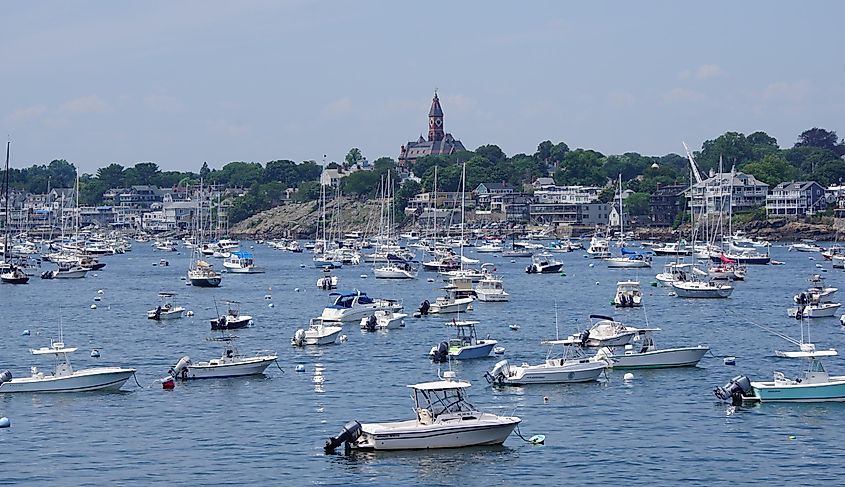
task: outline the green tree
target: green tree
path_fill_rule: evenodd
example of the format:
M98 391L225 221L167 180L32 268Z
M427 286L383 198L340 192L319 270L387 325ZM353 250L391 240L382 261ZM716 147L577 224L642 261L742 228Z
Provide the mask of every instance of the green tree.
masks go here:
M696 155L696 162L703 174L711 170L718 170L720 158L723 160L723 171L728 172L731 166L736 165L737 167L743 164L754 160L754 153L752 145L742 133L734 132L727 132L713 140L705 141L701 152Z
M125 180L127 186L138 185L153 185L157 184L157 178L160 171L158 165L152 162L144 162L135 164L132 168L125 169Z
M407 180L397 189L393 199L393 208L397 221L401 221L404 220L405 216L404 210L409 200L417 194L421 192L422 188L420 184L413 180Z
M296 202L303 202L314 201L318 199L320 194L320 185L319 181L305 181L300 183L296 191L293 196L293 200Z
M554 146L551 141L547 140L542 142L538 145L537 152L533 155L538 159L542 161L547 163L550 159L551 155L551 151Z
M650 194L643 192L635 192L623 200L623 205L624 207L630 215L637 216L648 215L650 207L649 206Z
M344 169L348 169L352 167L357 166L363 159L362 152L356 147L352 147L349 151L345 157Z
M98 169L96 175L96 179L106 187L107 189L123 187L125 182L124 169L122 165L116 163L112 163L107 166Z
M773 187L782 182L795 180L798 176L798 172L781 154L768 154L758 161L747 164L742 168L743 172L750 174Z
M607 178L603 173L602 168L605 158L601 153L592 150L576 149L577 150L567 152L563 159L559 168L555 173L554 178L557 184L566 185L581 185L604 186L607 182Z
M815 147L833 151L837 147L838 138L836 132L816 127L803 131L799 136L798 140L793 147Z
M199 176L204 180L207 179L211 172L211 171L206 161L204 161L202 166L199 172Z

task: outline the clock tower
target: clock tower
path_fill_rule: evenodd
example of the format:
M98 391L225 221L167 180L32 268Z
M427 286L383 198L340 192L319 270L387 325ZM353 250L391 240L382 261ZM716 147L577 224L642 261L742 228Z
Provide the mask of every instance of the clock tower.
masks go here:
M428 141L433 142L443 140L445 135L443 123L443 113L436 90L435 92L429 114L429 124Z

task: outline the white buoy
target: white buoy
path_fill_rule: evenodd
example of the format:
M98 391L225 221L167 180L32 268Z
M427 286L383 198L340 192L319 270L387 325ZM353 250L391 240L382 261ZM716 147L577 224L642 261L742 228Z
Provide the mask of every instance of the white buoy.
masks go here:
M95 296L94 299L95 302L97 302L101 301L101 297L99 296Z
M597 282L596 280L595 285L599 285L600 284L598 280Z
M634 374L630 372L626 373L625 373L623 377L623 380L628 381L630 381L634 379Z
M593 265L595 264L591 263L587 266L591 268L595 266Z
M295 367L295 371L298 372L304 372L305 370L305 366L301 364L299 364Z
M104 290L103 289L99 289L97 292L97 294L101 295L104 294Z
M300 268L304 268L306 267L305 264L300 264Z
M93 309L97 309L97 308L96 304L91 304L90 309L95 310Z
M190 310L189 309L186 313L187 318L188 317L190 317L194 316L194 312Z
M362 274L361 273L360 278L365 279L368 277L366 274Z
M543 399L544 403L548 403L549 401L549 400L548 396L544 396Z
M348 340L348 336L346 335L341 335L339 338L341 342L347 342Z
M0 428L9 428L11 425L10 419L7 417L0 417Z
M90 354L91 357L94 358L98 358L100 357L100 353L97 349L93 349Z
M264 296L265 301L266 300L270 300L272 299L272 295L268 294Z
M274 306L274 303L269 303L268 306L270 308L274 308L275 304Z
M30 336L30 330L26 329L22 331L21 335L24 336Z
M300 292L300 287L299 289L298 287L293 290L296 292Z
M511 259L510 262L511 263L516 263L516 260L515 259Z

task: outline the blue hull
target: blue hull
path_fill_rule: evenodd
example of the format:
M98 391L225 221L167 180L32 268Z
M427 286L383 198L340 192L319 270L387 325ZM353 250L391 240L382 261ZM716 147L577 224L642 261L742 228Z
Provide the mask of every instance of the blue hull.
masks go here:
M814 402L837 401L845 401L845 382L835 382L837 383L768 387L758 387L756 383L752 383L755 394L760 401L765 402Z
M489 357L496 343L489 343L466 347L462 347L459 351L454 353L450 351L449 355L452 359L461 360L484 358Z

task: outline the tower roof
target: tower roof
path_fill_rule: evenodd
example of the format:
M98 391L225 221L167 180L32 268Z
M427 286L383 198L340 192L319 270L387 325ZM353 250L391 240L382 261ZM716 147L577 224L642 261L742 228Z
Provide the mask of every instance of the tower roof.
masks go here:
M429 117L443 117L443 113L442 110L437 93L435 91L430 110Z

